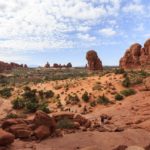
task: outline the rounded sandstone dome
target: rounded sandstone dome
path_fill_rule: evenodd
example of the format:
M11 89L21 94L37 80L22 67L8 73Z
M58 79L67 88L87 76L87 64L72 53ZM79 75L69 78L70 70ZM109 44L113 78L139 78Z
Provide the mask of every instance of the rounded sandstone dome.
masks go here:
M86 59L89 60L93 60L98 58L97 53L97 52L93 50L89 50L86 55Z
M131 45L130 50L133 56L140 56L141 48L143 47L138 43L134 43L136 44Z

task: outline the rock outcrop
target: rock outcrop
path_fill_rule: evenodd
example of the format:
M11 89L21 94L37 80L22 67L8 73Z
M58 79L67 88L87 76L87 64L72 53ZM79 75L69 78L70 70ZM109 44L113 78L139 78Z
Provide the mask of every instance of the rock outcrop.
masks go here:
M49 62L47 62L44 67L46 68L50 68L50 66Z
M25 63L25 65L22 64L20 65L16 63L10 62L12 63L8 63L1 61L0 62L0 72L1 72L14 69L17 68L28 68L28 67Z
M63 64L65 65L55 63L53 64L53 68L72 68L72 64L70 62L67 64Z
M150 68L150 39L148 39L145 43L143 49L142 46L140 44L136 43L132 45L131 46L125 53L125 54L120 60L120 67L124 69L146 69Z
M15 136L12 134L3 130L4 129L0 129L0 146L5 146L9 145L14 142Z
M91 70L95 71L96 70L103 70L102 63L97 54L94 50L91 50L87 52L86 57L86 58L88 62L88 69Z

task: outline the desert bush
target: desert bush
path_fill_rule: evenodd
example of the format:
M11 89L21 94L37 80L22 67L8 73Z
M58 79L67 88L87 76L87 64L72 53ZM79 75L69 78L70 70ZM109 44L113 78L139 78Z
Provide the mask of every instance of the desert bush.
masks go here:
M45 98L52 98L54 96L54 92L51 90L44 92Z
M50 113L50 109L48 108L48 104L46 103L41 103L43 104L39 104L38 109L39 110L41 110L46 113Z
M106 105L110 103L109 97L108 99L105 95L102 96L98 97L97 102L99 104L101 104Z
M90 106L93 107L97 106L96 105L96 101L92 101L91 103L90 101Z
M6 118L9 119L18 118L18 115L13 113L11 113L7 115Z
M84 92L84 95L83 93L82 98L84 102L88 102L89 100L89 96L88 92Z
M68 104L72 104L73 105L78 104L79 101L80 103L80 100L77 94L73 94L71 95L70 93L66 99L66 103Z
M123 69L115 69L114 73L117 74L124 74L125 72L125 70Z
M149 76L149 73L143 70L142 70L138 73L142 76L145 77Z
M62 107L62 104L60 100L58 100L57 103L57 107L60 108Z
M115 100L119 101L123 100L123 96L122 95L118 93L118 94L115 95Z
M26 108L27 112L32 113L36 112L38 108L38 103L34 102L27 102L26 104Z
M73 121L67 118L66 118L59 120L57 123L57 128L64 129L70 129L74 128L74 123L72 122Z
M129 77L127 77L123 80L122 85L125 87L130 87L131 83Z
M125 96L128 96L136 94L136 91L133 89L128 89L121 91L121 94Z
M42 90L41 89L38 93L40 98L43 99L44 99L44 91Z
M16 99L12 101L13 108L16 109L21 109L25 107L25 101L21 98L17 97L19 98L16 98Z
M24 89L24 93L22 95L23 99L25 99L27 101L33 102L37 102L37 98L36 93L37 91L35 89L31 90L31 89L27 87Z
M0 90L0 96L4 98L8 98L12 95L11 92L13 89L11 88L4 88Z

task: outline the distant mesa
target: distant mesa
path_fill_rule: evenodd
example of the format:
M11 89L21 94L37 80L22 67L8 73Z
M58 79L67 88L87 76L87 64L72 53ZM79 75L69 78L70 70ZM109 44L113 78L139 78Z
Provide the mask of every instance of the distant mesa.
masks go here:
M0 62L0 72L2 72L14 69L19 68L27 68L29 67L25 64L26 65L21 64L21 65L18 64L13 62L9 63L8 63L1 61Z
M143 48L139 43L137 43L133 44L129 49L127 49L124 55L120 60L120 67L124 69L149 69L150 67L150 39L148 39L145 43Z
M102 62L99 58L96 51L92 50L91 50L87 52L86 56L87 62L88 60L88 65L85 67L88 68L90 70L94 71L99 70L103 70Z

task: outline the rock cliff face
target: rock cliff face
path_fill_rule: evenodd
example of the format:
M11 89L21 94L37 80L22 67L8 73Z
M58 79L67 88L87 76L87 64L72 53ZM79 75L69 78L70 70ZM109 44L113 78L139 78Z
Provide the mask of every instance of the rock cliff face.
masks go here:
M92 71L97 70L103 70L102 63L97 54L94 50L91 50L87 52L86 57L86 58L88 62L88 69L90 70L94 70Z
M136 43L132 45L131 46L125 53L125 55L121 58L120 63L120 67L124 69L146 69L150 68L150 39L148 39L145 43L143 48L140 44Z
M27 67L26 63L25 65L22 64L20 65L16 63L10 62L12 63L6 63L2 61L0 61L0 72L6 71L7 70L11 70L17 68L27 68Z

